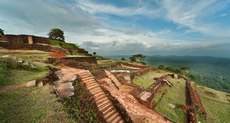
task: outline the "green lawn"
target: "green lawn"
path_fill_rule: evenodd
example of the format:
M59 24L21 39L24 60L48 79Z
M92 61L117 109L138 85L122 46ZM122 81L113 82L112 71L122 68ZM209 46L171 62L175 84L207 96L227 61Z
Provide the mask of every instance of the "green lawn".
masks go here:
M28 88L26 87L20 88L11 92L5 93L0 94L0 122L3 123L55 123L62 122L67 123L74 122L73 118L69 118L67 113L65 113L64 108L61 103L57 102L57 99L55 95L50 93L52 91L52 87L48 85L47 86L41 87L34 87Z
M153 78L162 76L164 73L159 73L155 71L149 71L151 72L147 72L146 74L139 76L138 76L133 79L133 83L137 84L135 85L143 86L144 88L148 88L149 86L155 82L155 80Z
M159 91L154 97L154 101L157 103L154 109L161 114L167 118L175 122L179 122L180 123L185 122L185 113L182 109L178 108L173 108L179 105L186 105L185 87L185 80L181 79L175 79L169 78L171 79L168 79L174 86L170 88L171 87L166 86L162 87ZM165 92L165 93L162 97L163 92Z
M230 110L230 103L227 99L227 95L230 95L227 93L219 91L210 88L198 86L194 89L198 89L197 90L200 95L201 100L204 106L205 110L207 114L207 120L204 122L211 123L225 123L229 122Z
M38 79L45 77L45 76L47 73L47 71L35 71L19 70L8 70L6 74L5 79L4 79L0 81L0 87L6 86L7 85L11 85L13 84L25 82Z

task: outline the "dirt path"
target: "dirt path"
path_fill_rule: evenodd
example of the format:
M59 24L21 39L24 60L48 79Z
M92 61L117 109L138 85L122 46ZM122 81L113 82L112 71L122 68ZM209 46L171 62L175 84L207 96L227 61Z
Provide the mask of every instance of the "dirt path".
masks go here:
M27 84L25 83L18 83L20 84L11 85L3 87L0 88L0 95L2 93L6 93L17 89L25 86Z

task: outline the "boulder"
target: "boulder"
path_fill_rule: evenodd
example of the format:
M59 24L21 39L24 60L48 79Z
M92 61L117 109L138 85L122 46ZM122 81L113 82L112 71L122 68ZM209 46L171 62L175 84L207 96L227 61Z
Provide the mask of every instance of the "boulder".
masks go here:
M178 75L177 74L173 74L173 78L178 79Z
M32 81L27 82L26 87L31 87L36 86L36 80L32 80Z
M37 85L38 87L42 87L43 86L43 82L39 82Z

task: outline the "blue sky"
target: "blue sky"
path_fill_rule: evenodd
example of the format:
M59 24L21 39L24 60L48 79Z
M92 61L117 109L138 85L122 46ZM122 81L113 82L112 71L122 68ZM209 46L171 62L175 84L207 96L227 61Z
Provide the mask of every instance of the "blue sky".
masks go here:
M58 27L64 30L67 42L77 43L91 52L95 51L101 55L128 55L138 53L142 53L146 55L190 55L207 56L230 57L230 0L19 0L0 0L0 26L6 33L15 34L30 34L46 36L50 29Z

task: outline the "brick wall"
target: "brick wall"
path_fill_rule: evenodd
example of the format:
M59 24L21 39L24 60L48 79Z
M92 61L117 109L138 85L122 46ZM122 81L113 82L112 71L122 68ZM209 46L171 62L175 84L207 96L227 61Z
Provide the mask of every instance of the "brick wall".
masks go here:
M94 57L65 57L61 58L48 58L48 62L54 64L63 64L68 66L72 66L71 67L75 65L77 65L82 62L86 62L92 64L97 64L96 58Z
M1 41L7 41L11 43L18 44L25 44L29 43L28 39L29 38L27 37L32 35L14 35L9 34L2 36L0 40ZM49 44L50 44L50 42L48 38L36 36L32 36L33 41L33 43Z

